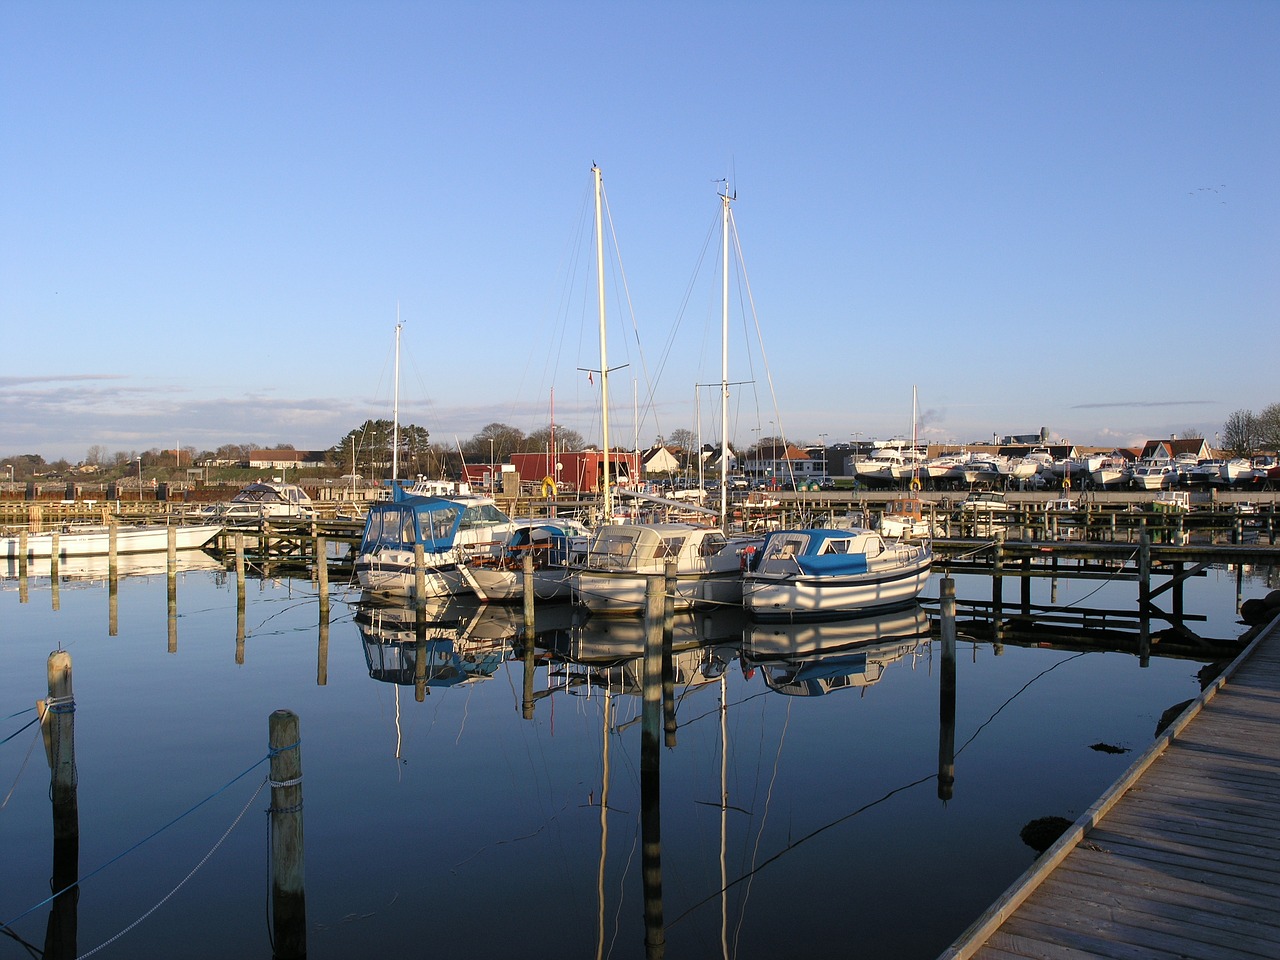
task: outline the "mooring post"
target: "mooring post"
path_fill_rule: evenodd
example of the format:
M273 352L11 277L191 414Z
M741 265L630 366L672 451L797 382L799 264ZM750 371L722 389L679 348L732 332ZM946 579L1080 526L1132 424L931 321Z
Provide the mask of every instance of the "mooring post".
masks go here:
M522 599L523 623L527 645L532 645L533 637L535 633L535 599L534 576L534 563L531 551L526 551L522 561Z
M421 606L425 604L426 594L425 552L423 543L416 543L414 549L414 560L415 580L414 599L416 605Z
M426 609L424 604L417 604L415 608L414 624L415 640L415 701L420 703L424 701L428 692L427 683L427 667L428 655L426 635L427 631Z
M675 710L673 648L674 615L677 585L676 571L678 566L674 559L667 559L664 566L662 635L661 643L663 708L665 739L666 746L673 749L676 745L676 733L677 727Z
M296 714L287 710L276 710L270 715L269 726L271 806L270 815L271 836L273 953L276 960L297 960L306 956L302 767L300 755L300 723Z
M50 793L53 817L53 867L50 885L54 898L47 923L44 956L52 960L69 960L77 956L78 850L79 837L77 787L74 741L74 705L71 657L66 651L55 651L48 656L48 699L38 704L51 773Z
M51 533L50 568L50 573L51 581L55 583L59 580L60 546L60 532L54 529Z
M659 731L662 722L663 678L662 654L665 616L665 576L652 574L646 582L646 644L645 648L641 739L641 797L642 875L646 956L661 957L666 947L662 905L660 752Z
M28 531L24 528L19 531L18 537L19 541L18 566L20 580L25 583L28 575L28 552L29 548L28 539Z
M329 617L329 608L330 604L327 541L324 536L315 537L315 554L321 622L327 624Z
M955 582L949 575L940 581L940 610L942 650L939 701L940 720L939 731L938 798L944 802L952 798L954 789L955 759L954 741L956 701L956 615Z
M1139 572L1139 609L1140 623L1139 648L1140 666L1145 667L1149 666L1150 648L1150 591L1151 555L1151 543L1144 519L1139 530L1139 548L1138 552Z
M118 574L118 523L116 517L111 517L108 522L108 574L109 580L114 580Z
M999 647L999 642L1002 638L1003 616L1003 586L1004 530L997 530L993 547L992 614L993 639L997 642L996 655L1002 652Z
M170 525L167 529L167 562L166 567L167 603L168 653L177 653L177 589L176 585L177 567L176 538L177 531L176 526Z

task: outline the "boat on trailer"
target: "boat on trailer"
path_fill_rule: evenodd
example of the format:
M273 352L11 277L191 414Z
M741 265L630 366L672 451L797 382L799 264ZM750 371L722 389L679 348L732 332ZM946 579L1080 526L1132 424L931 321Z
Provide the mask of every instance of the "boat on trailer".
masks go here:
M930 577L933 553L929 543L888 542L876 532L863 529L845 530L806 528L770 532L758 554L751 557L743 576L743 603L752 618L791 620L836 618L902 606L916 601Z

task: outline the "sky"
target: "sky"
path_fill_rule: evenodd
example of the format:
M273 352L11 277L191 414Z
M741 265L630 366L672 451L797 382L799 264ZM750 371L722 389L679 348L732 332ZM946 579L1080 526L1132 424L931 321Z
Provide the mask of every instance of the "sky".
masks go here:
M932 442L964 443L1045 430L1051 439L1109 447L1195 431L1211 439L1231 413L1280 402L1273 371L1280 341L1280 2L1206 2L555 2L7 2L0 14L0 451L80 461L89 450L214 449L226 443L328 449L365 420L398 417L452 446L497 421L531 432L553 421L599 443L603 429L591 166L602 169L607 226L605 283L610 442L645 446L681 428L719 443L722 380L721 191L733 197L728 351L729 441L744 447L763 435L826 443L912 435Z

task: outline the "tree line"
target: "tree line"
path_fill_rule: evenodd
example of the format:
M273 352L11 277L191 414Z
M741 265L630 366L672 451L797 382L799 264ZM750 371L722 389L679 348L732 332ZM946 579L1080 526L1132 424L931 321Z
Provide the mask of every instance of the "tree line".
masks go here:
M1234 457L1251 457L1263 453L1280 453L1280 403L1272 403L1256 414L1246 409L1237 410L1229 416L1223 426L1220 442L1222 449Z

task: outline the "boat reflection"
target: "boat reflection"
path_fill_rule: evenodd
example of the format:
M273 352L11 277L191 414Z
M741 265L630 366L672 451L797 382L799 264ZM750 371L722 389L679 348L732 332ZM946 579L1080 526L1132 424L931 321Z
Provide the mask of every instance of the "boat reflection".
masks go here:
M759 668L768 687L776 692L792 696L821 696L843 689L868 687L880 681L889 665L903 658L923 652L930 636L930 620L922 606L916 606L880 615L846 620L796 624L751 624L744 633L742 653L744 669Z
M59 581L96 582L109 580L111 575L108 555L74 556L61 559L57 565ZM117 555L115 573L117 577L165 575L170 571L166 550ZM178 573L202 571L222 571L223 565L214 555L202 549L177 550L173 570ZM48 556L27 562L25 576L33 582L49 578L52 564ZM0 558L0 579L20 579L24 572L17 557Z
M449 687L489 679L508 656L510 638L514 637L519 622L506 609L448 596L417 609L411 604L377 602L366 597L358 604L354 618L360 633L371 679L404 686Z

